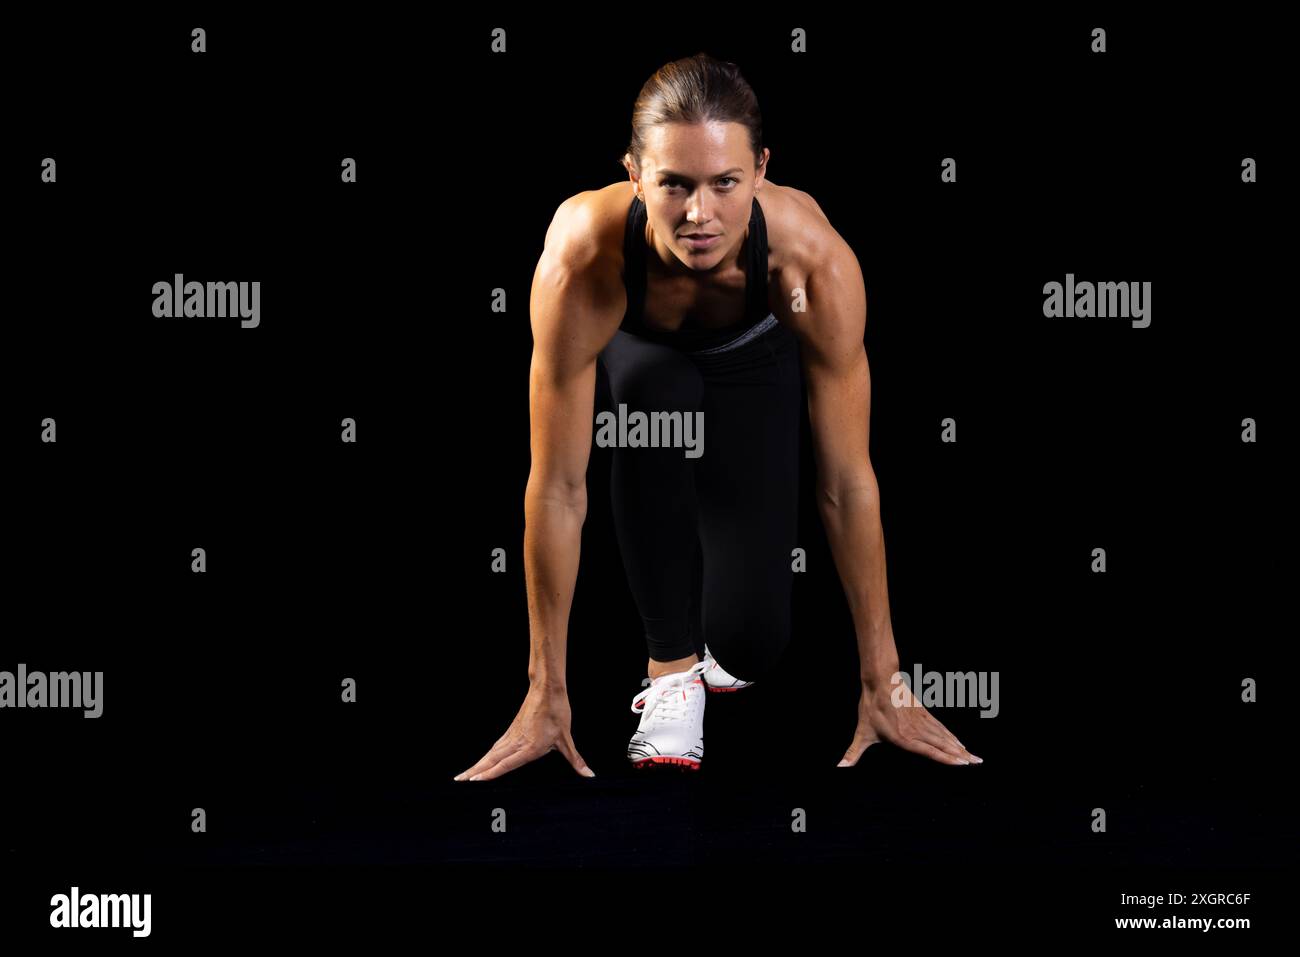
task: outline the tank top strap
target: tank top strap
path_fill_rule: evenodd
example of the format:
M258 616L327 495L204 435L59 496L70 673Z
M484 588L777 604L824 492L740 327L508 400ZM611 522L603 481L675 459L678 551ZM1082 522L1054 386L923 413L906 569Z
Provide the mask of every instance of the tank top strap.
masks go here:
M645 296L646 272L644 232L646 218L644 205L634 193L626 218L624 240L624 283L627 294L627 307L624 320L620 327L627 329L641 329Z
M747 259L746 304L746 318L751 323L756 323L766 318L769 313L768 249L765 219L756 195L752 205L749 229L749 253Z

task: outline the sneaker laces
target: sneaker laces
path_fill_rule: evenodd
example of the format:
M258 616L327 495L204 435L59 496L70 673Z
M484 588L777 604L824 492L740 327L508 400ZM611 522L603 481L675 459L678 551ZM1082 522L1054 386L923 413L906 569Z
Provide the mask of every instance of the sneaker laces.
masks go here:
M644 715L658 715L658 720L679 720L684 717L689 703L687 695L687 685L696 681L707 666L702 660L691 667L688 671L662 676L654 681L651 685L634 697L630 711ZM644 707L640 709L636 706L645 701Z

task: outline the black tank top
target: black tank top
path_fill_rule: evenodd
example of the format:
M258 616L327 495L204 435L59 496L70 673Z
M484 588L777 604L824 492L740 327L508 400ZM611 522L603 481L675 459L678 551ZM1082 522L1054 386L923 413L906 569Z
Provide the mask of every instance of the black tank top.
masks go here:
M757 200L753 200L747 240L745 305L744 315L737 323L721 328L702 327L692 316L687 315L678 331L667 332L646 326L643 321L646 284L646 257L648 248L645 239L646 213L644 203L634 194L627 217L624 241L624 284L627 291L627 310L619 328L652 341L691 351L716 347L728 343L768 316L768 249L764 216Z

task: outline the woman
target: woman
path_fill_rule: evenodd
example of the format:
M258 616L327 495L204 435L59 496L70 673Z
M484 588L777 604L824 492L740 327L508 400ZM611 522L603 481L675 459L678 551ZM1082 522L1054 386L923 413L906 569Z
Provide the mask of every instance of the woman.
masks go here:
M800 398L805 380L818 470L817 502L852 612L858 641L862 690L856 732L840 766L854 765L866 747L882 739L950 765L979 762L897 682L898 660L889 617L878 489L868 454L870 372L863 344L866 308L864 282L856 257L808 193L769 181L757 99L734 65L699 54L666 65L646 82L633 109L632 138L623 162L630 179L566 199L554 216L535 275L530 305L534 339L530 386L532 464L526 494L525 566L530 620L530 690L512 724L484 757L454 779L490 780L556 749L582 774L594 776L572 742L565 673L567 623L578 567L598 363L605 370L614 402L633 411L698 416L706 426L702 454L689 458L680 447L615 447L611 475L613 513L625 569L645 627L650 686L632 700L643 717L627 751L635 766L700 767L705 690L738 690L770 673L788 641L797 511Z

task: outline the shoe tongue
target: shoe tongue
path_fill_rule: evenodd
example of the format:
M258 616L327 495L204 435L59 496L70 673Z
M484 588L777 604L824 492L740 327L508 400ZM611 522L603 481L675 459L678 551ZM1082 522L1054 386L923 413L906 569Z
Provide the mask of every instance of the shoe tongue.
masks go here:
M652 684L657 686L672 683L675 681L682 682L689 678L690 674L689 670L684 672L670 673L660 676L653 680Z

